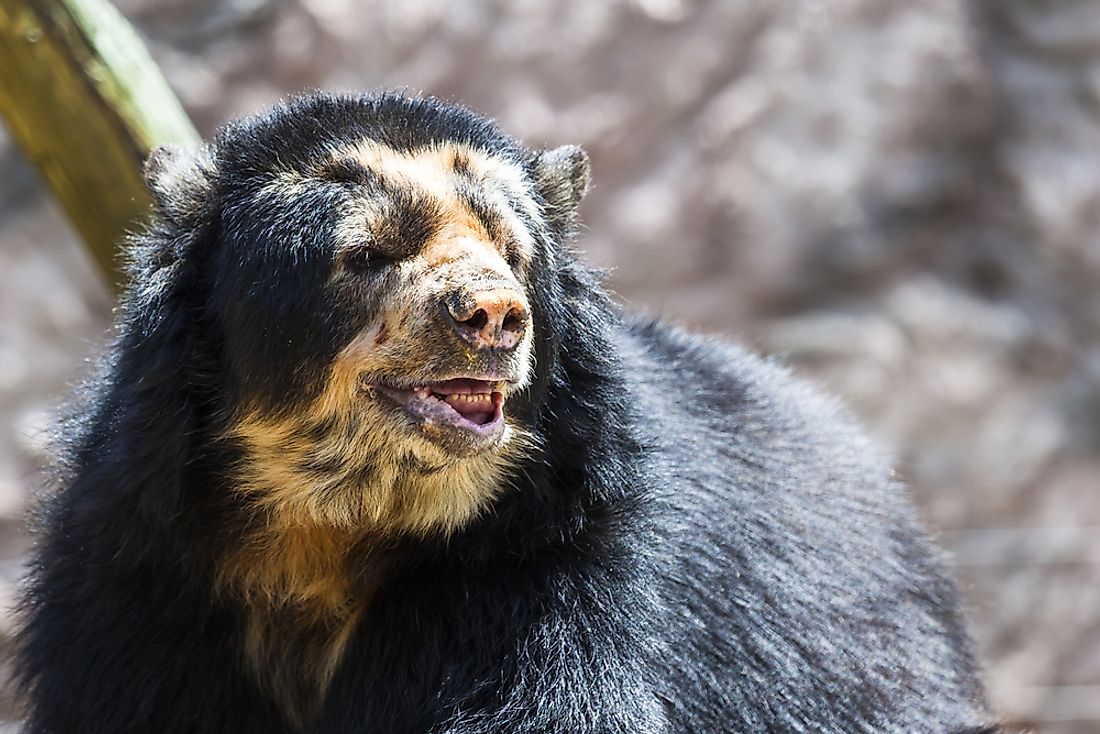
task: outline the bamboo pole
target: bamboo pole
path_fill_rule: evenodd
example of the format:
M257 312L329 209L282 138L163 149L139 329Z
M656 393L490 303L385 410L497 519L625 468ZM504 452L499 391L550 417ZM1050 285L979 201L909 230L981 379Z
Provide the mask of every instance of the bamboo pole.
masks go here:
M0 0L0 112L6 119L14 138L45 178L93 255L112 283L118 285L120 276L115 259L116 247L149 207L150 198L142 179L142 163L152 148L164 142L195 148L200 142L199 136L132 27L107 0Z

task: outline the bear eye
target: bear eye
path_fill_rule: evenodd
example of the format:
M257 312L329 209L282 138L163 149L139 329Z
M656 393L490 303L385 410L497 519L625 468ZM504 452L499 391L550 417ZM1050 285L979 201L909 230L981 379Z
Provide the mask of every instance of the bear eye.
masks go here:
M365 245L345 249L338 257L338 267L344 271L354 275L364 275L376 273L383 267L390 263L392 259Z
M339 264L343 271L356 275L364 275L374 271L384 264L385 257L362 245L362 247L350 248L340 254Z

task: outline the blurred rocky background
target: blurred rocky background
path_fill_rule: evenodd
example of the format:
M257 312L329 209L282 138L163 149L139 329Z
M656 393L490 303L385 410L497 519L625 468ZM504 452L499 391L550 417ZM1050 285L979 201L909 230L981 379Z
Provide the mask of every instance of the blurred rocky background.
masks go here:
M627 304L708 332L727 334L788 359L798 370L841 394L891 452L932 529L949 551L969 606L993 701L1008 720L1046 734L1100 733L1100 4L1094 0L549 0L454 2L439 0L121 0L120 8L137 26L204 136L224 121L307 87L354 90L399 86L467 102L531 144L583 143L591 154L595 177L582 244L592 262L613 268L610 282ZM9 607L27 544L21 517L47 462L42 430L102 339L113 302L55 204L19 151L0 135L0 607ZM15 704L0 693L0 720L16 721ZM0 658L12 624L0 615Z

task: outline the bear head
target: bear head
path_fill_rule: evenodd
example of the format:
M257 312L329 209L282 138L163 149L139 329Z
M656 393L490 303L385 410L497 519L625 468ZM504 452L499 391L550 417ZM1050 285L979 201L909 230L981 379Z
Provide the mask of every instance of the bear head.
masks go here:
M234 483L249 502L287 523L419 533L454 531L475 516L502 490L502 477L533 442L529 423L556 346L546 320L562 299L555 281L588 179L588 157L576 146L533 152L500 132L492 123L460 107L392 93L370 96L311 95L225 128L210 145L195 154L167 146L154 152L145 169L161 217L136 277L146 299L163 299L170 289L186 301L186 336L204 356L190 378L214 393L225 439L239 448Z

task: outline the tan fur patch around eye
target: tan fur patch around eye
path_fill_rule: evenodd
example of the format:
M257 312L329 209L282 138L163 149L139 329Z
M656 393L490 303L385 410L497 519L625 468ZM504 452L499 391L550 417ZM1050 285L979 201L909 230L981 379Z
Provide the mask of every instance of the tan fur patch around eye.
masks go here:
M455 226L475 233L486 242L492 242L483 224L462 200L457 187L458 175L470 176L480 187L480 192L491 205L494 214L506 224L520 260L526 263L534 254L534 242L528 229L508 201L515 201L530 221L541 221L541 214L531 194L530 185L522 168L515 163L497 158L467 146L451 143L437 145L408 152L398 151L375 141L368 140L333 155L336 160L350 157L368 169L392 182L432 197L442 206L445 221ZM496 242L496 247L503 247L505 243Z

